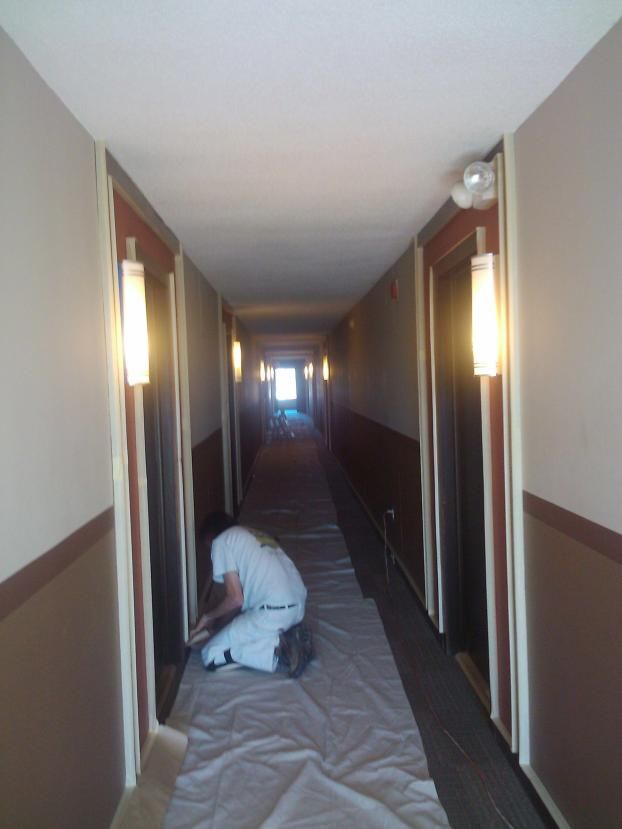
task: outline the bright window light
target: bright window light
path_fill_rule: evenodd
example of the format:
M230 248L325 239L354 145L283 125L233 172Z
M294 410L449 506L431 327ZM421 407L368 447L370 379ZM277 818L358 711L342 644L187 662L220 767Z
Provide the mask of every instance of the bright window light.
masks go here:
M275 373L276 379L276 399L280 401L288 400L295 400L297 397L296 372L294 368L277 368Z

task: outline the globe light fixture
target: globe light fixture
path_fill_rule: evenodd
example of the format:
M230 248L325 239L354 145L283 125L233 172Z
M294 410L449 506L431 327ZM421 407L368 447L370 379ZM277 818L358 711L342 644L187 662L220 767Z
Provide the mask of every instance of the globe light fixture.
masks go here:
M464 172L463 179L466 190L470 193L482 196L488 192L495 185L495 172L492 164L482 161L477 161L468 165Z

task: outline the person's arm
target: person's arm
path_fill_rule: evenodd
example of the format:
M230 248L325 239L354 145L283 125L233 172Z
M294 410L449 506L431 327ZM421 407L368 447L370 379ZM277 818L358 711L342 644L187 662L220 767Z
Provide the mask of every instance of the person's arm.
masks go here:
M216 621L222 617L229 614L234 614L242 608L244 599L243 591L239 576L237 572L229 572L224 574L225 596L215 608L202 616L193 630L191 631L189 639L192 639L196 634L205 629L210 627Z

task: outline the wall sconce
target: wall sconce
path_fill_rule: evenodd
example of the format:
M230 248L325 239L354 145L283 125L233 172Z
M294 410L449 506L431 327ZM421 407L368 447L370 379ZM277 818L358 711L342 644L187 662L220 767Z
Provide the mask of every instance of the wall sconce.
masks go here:
M324 381L328 382L329 378L329 368L328 357L324 355L323 359L322 372Z
M233 341L233 356L234 378L236 383L240 383L242 380L242 360L241 345L240 341Z
M462 180L455 183L451 190L451 197L458 206L463 209L475 208L481 210L487 209L495 203L497 196L496 176L494 163L477 161L468 165L464 172Z
M314 369L313 363L311 361L308 366L308 371L309 379L313 379Z
M265 364L263 360L260 360L260 380L262 383L266 381L266 371Z
M270 379L273 380L275 379L275 371L274 366L270 366Z
M130 386L149 383L149 349L146 306L144 269L143 263L125 260L121 264L122 273L123 335L125 363L127 382Z
M496 295L494 254L489 253L471 258L472 282L472 329L474 372L475 376L496 376L498 372L498 321Z
M304 374L305 380L308 380L309 378L309 374L308 367L306 364L304 367Z

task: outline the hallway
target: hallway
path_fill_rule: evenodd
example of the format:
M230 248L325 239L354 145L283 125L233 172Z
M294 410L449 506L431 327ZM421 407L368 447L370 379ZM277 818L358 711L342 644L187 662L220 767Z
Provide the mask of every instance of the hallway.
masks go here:
M196 651L191 654L168 725L189 733L188 750L164 824L165 829L229 829L275 829L279 827L363 829L448 826L427 771L423 749L372 600L362 598L336 519L336 511L312 439L278 441L260 451L239 522L273 533L298 566L308 589L307 620L313 630L316 657L299 681L248 670L207 673Z
M245 670L212 674L205 672L197 650L191 654L168 725L189 735L188 750L164 824L165 829L228 829L314 828L439 827L447 825L426 770L424 749L439 796L452 828L537 829L544 826L492 731L484 711L454 660L443 653L401 573L391 563L387 587L382 544L354 497L335 459L315 436L277 442L261 449L239 522L275 534L300 569L309 590L306 616L314 632L316 659L298 682ZM309 419L287 412L294 434L311 433ZM405 704L402 682L424 744ZM377 606L393 656L379 625Z
M214 773L194 797L188 765L174 801L183 810L230 807L227 755L235 763L248 720L228 718L244 685L283 726L270 693L278 688L303 715L303 754L274 761L267 732L251 745L258 761L245 769L243 788L265 821L289 819L292 802L261 783L281 780L327 794L304 811L329 822L330 804L351 803L380 821L386 798L391 820L411 821L427 797L432 821L458 827L618 829L622 812L622 471L620 355L620 257L622 0L529 0L518 5L487 0L316 0L289 5L276 0L92 2L0 0L0 169L1 331L0 600L0 825L18 829L120 829L134 794L146 785L161 742L181 761L187 738L162 723L194 706L190 732L209 728L219 696L218 760L192 739L187 759ZM196 679L203 696L183 679L187 642L211 580L199 533L211 512L241 515L274 531L305 569L320 652L301 683L269 682L248 672ZM335 694L344 680L323 746L312 698ZM359 750L366 726L391 749L366 758ZM303 412L314 428L284 418L285 410Z

